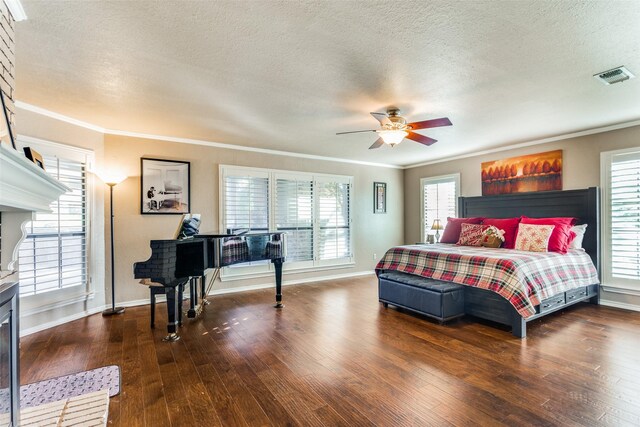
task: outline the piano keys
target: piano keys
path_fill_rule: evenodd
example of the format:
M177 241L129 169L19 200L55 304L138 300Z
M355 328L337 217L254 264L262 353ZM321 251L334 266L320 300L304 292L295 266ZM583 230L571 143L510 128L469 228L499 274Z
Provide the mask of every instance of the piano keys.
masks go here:
M190 306L188 317L196 317L207 303L206 298L219 274L221 268L237 264L260 261L270 261L274 264L276 287L276 308L282 308L282 268L286 254L286 241L284 232L264 232L236 235L232 234L202 233L191 239L179 240L152 240L150 244L152 253L148 261L134 263L134 279L148 279L163 286L167 298L168 334L164 341L174 341L178 339L177 328L181 321L181 308L179 304L186 282L190 283ZM208 287L205 286L205 273L210 269L214 269ZM198 278L201 286L196 286Z

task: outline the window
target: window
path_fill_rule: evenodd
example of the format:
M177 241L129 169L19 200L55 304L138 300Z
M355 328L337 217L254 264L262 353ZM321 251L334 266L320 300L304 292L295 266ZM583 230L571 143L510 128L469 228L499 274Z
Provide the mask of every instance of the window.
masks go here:
M460 177L458 173L450 175L426 178L422 178L420 187L421 191L421 207L422 211L421 232L421 238L426 242L428 234L436 234L431 229L435 219L439 219L443 229L446 225L447 217L457 217L457 201L459 194L459 183ZM442 230L438 233L442 234Z
M622 287L629 286L640 286L640 148L602 153L602 160L603 216L604 249L603 253L604 279L605 285Z
M48 173L69 187L71 191L62 195L51 204L52 213L36 213L33 220L26 225L27 234L19 249L19 270L20 292L21 296L38 294L50 291L80 285L87 285L87 178L86 163L80 160L54 156L43 152L43 160Z
M264 174L253 175L247 174L243 176L227 176L225 180L224 194L225 200L225 229L232 231L236 230L244 230L257 232L262 231L268 231L269 227L269 183L268 176Z
M318 238L318 258L320 261L349 258L351 253L350 202L350 183L346 182L340 182L330 178L319 179L318 188L316 195L318 207L318 214L317 218L318 226L317 234Z
M281 177L276 179L276 230L287 232L287 245L288 251L287 262L314 261L314 241L313 237L314 215L313 191L315 182L309 177Z
M284 269L296 269L352 263L352 244L350 200L352 188L352 177L325 175L229 166L221 166L222 201L221 206L221 229L245 229L251 231L283 231L287 233L287 260ZM235 275L266 271L265 263L253 263L262 264L261 268L250 269L251 265L243 264L224 270L224 276Z

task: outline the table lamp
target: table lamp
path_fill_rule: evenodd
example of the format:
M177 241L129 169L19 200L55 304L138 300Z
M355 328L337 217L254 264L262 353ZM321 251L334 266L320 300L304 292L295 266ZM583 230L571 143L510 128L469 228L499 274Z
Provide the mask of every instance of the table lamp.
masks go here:
M435 231L435 235L436 243L440 242L439 241L440 235L439 231L444 229L443 228L443 227L440 220L438 219L434 219L431 229Z

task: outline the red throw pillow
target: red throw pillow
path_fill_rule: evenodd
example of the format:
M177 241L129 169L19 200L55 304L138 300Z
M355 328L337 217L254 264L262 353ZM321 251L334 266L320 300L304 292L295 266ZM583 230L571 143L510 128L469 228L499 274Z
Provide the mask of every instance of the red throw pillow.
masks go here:
M474 224L462 223L461 226L461 231L459 241L455 244L466 246L481 246L484 238L484 232L488 226L478 224Z
M472 224L481 224L484 217L460 218L456 218L448 217L446 226L440 240L440 243L457 243L460 237L461 227L463 223Z
M496 218L485 218L482 223L482 225L490 226L494 226L499 229L504 231L504 241L503 248L512 249L515 247L516 236L518 231L518 227L520 222L520 217L514 218L506 218L502 219Z
M566 253L568 249L571 239L571 229L577 219L572 217L540 218L530 218L522 216L521 223L525 224L548 225L555 225L548 244L548 251L553 252Z

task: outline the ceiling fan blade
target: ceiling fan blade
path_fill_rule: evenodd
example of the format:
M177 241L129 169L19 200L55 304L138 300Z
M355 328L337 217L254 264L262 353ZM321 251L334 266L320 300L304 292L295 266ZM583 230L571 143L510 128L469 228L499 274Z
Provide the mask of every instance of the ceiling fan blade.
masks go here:
M370 149L376 149L380 147L384 144L384 142L382 138L378 138L369 148Z
M341 132L336 133L336 135L350 134L354 133L371 132L376 132L376 130L361 130L357 131L353 131Z
M412 130L431 128L444 126L448 126L452 125L451 121L446 117L444 118L434 119L417 122L407 124L411 127Z
M379 121L381 125L392 125L392 123L389 119L387 114L383 113L371 112L370 114L377 120Z
M438 141L434 139L426 136L425 136L412 132L408 132L407 139L410 139L419 143L429 146Z

